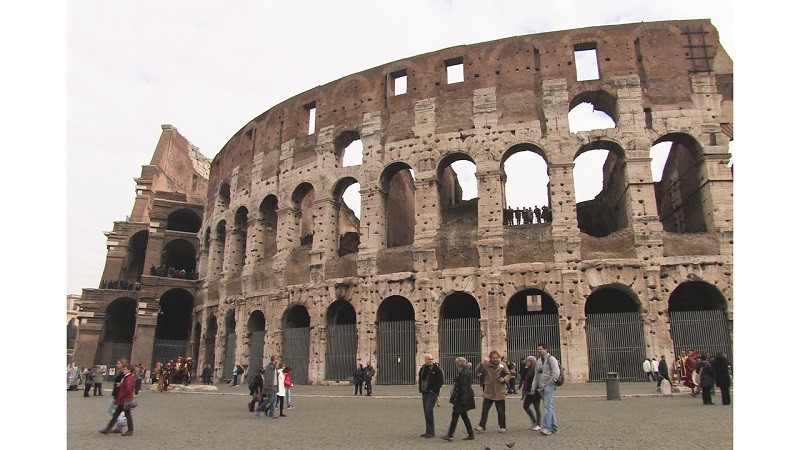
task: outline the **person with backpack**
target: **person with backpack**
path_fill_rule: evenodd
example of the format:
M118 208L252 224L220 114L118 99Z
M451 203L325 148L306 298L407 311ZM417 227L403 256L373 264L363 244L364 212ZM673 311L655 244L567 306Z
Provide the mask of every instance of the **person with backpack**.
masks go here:
M558 432L558 426L554 404L554 399L557 385L563 384L563 375L559 363L556 358L549 353L549 347L543 344L538 347L540 357L536 362L534 380L535 389L540 392L544 403L545 409L540 432L544 435L549 435Z
M262 396L264 385L264 369L262 368L258 374L252 380L249 385L249 393L251 396L251 400L248 405L248 410L251 412L255 412L255 417L260 417L260 408L256 411L256 405L262 400Z

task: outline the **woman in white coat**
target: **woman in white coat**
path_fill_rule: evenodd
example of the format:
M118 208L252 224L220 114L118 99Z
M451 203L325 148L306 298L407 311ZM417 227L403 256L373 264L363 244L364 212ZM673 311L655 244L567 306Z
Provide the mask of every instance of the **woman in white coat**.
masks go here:
M286 389L284 383L285 379L284 368L285 367L284 363L280 363L278 367L277 394L279 406L279 417L287 417L283 412L284 404L284 400L286 393Z

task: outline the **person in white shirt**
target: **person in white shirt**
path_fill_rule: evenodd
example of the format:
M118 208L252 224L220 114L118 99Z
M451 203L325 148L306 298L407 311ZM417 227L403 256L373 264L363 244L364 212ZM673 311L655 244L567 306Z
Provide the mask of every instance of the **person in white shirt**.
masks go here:
M651 381L652 374L652 370L650 361L647 359L645 359L642 366L644 373L645 371L647 381Z

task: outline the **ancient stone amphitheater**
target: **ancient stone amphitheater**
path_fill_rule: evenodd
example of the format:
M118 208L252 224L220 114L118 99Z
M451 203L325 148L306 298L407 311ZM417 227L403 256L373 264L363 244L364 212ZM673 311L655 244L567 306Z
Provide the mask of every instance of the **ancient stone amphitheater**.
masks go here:
M173 127L165 124L151 163L143 167L130 220L113 223L101 288L83 290L75 359L77 365L110 364L120 355L148 365L191 353L201 366L211 364L218 379L229 378L235 363L255 373L273 353L292 366L295 383L325 384L348 380L358 363L373 362L377 384L412 384L425 353L432 353L449 376L454 356L464 355L475 364L495 348L516 362L545 342L562 361L570 382L598 381L614 370L625 380L643 379L642 360L692 349L730 352L733 311L732 267L732 172L728 147L733 137L733 66L708 19L607 26L522 36L441 50L389 63L313 88L270 108L237 131L210 162ZM541 181L553 220L509 226L505 221L507 167L512 156L527 152L547 164ZM573 168L581 153L600 149L609 152L602 169L603 190L591 200L576 202ZM571 133L567 114L585 102L613 120L613 127ZM464 201L459 178L452 165L460 160L474 164L478 198ZM659 182L651 174L651 147L666 142L670 151ZM578 55L589 55L597 74L579 80ZM344 204L344 191L357 183L361 212Z

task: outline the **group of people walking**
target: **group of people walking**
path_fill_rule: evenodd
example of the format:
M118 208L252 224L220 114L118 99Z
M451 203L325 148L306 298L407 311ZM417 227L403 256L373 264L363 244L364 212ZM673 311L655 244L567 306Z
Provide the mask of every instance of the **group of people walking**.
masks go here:
M730 389L732 384L732 373L730 361L725 353L719 352L714 356L692 349L687 356L684 351L676 360L676 365L681 376L684 386L691 388L691 395L696 397L700 393L704 404L713 405L712 396L716 386L720 389L723 405L731 405ZM699 388L700 392L695 391Z
M546 204L540 209L537 205L533 208L527 207L520 208L518 206L516 209L509 207L503 209L503 224L508 226L552 222L552 211Z
M506 433L506 408L505 399L511 389L509 384L514 384L515 369L502 361L499 352L492 351L489 357L477 368L477 374L483 393L483 399L480 419L477 427L473 428L467 412L476 409L475 394L472 387L473 375L469 364L464 357L455 358L457 373L454 378L449 400L453 406L450 424L446 434L441 438L452 442L459 419L464 423L468 435L463 440L475 440L475 435L485 433L490 411L493 405L497 411L499 432ZM539 355L526 357L524 369L519 373L522 378L521 393L523 400L523 409L531 420L532 429L544 435L548 435L559 432L554 403L554 399L557 386L564 382L560 363L550 354L548 345L539 345L538 350ZM427 354L418 375L418 387L422 397L426 428L421 437L430 438L436 436L433 410L444 382L443 372L439 366L433 362L433 355ZM543 416L539 408L543 400L545 409Z
M267 417L274 419L281 417L288 417L284 413L284 402L287 409L293 409L291 401L291 389L293 385L291 379L291 368L283 363L278 355L272 355L269 364L255 375L249 385L251 399L248 405L249 411L254 413L256 417L260 417L261 413L265 412ZM275 412L276 406L278 410L277 416Z

